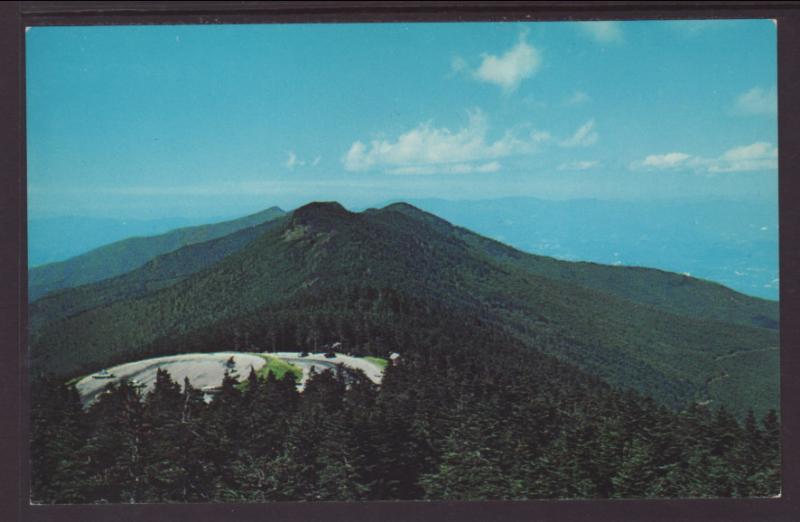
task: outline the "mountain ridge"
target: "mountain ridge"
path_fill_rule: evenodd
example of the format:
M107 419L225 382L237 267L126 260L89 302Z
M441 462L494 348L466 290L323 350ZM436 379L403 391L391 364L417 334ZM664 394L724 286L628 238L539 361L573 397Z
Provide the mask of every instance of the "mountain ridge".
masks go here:
M466 200L412 199L407 202L484 236L501 241L523 251L571 261L591 261L599 263L649 267L680 273L687 272L694 276L717 282L746 294L774 300L778 300L778 213L774 203L754 201L673 199L647 201L574 199L559 201L522 197L511 198Z
M698 310L688 308L719 306L720 301L734 301L734 304L706 317L711 319L733 322L739 324L778 329L778 302L740 293L719 283L655 268L632 266L617 266L585 261L563 261L547 256L523 252L503 242L483 236L465 228L454 225L435 215L403 202L389 204L381 210L396 211L419 217L441 228L451 227L464 237L492 253L517 261L527 261L526 266L537 274L615 294L634 301L666 308L674 313L690 316L698 316ZM688 290L687 286L695 284L710 296L699 304L670 305L663 299L659 299L657 295L648 295L648 286L639 281L635 288L623 288L619 280L643 276L657 277L659 283L658 288L671 288L670 296L674 299L676 294ZM759 312L754 316L745 311L753 306ZM692 297L678 296L684 303ZM582 267L591 268L591 272L581 271ZM599 272L602 277L595 277Z
M99 281L123 274L137 268L159 255L173 251L184 246L224 236L246 227L254 226L286 213L278 207L271 207L259 212L235 219L207 225L184 227L153 236L133 237L117 241L63 261L35 267L29 270L29 303L53 291Z
M176 341L213 350L234 342L233 331L245 332L253 339L261 335L257 312L301 300L313 306L315 294L346 292L355 285L389 289L455 309L472 310L532 348L575 365L619 387L631 387L673 405L711 398L738 408L728 397L741 388L753 393L760 411L776 401L776 380L748 378L747 356L723 359L719 356L778 345L775 331L751 325L671 313L663 308L541 274L526 264L534 257L519 252L520 261L510 262L473 234L406 205L356 213L347 212L340 204L307 204L218 262L169 287L94 308L42 327L31 339L36 365L77 371L75 354L83 353L81 360L109 361L115 358L167 349ZM721 378L708 385L722 370L724 360L724 371L745 383L735 390L719 390ZM758 358L762 376L769 376L778 355L768 353Z

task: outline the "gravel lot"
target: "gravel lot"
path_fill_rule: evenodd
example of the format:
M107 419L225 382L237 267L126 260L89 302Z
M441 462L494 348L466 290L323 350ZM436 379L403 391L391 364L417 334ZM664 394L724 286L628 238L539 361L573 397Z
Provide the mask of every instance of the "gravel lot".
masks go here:
M221 385L226 369L232 372L240 381L246 379L252 368L258 371L266 364L265 359L258 354L235 352L219 352L217 353L205 353L185 354L147 359L123 364L106 369L113 378L95 378L95 374L84 377L75 384L85 406L91 404L110 382L117 382L122 379L135 380L140 384L143 393L147 393L153 388L158 368L169 372L173 380L182 385L186 377L195 388L215 387ZM300 368L303 374L298 389L302 391L312 368L319 372L328 369L334 369L339 363L349 368L362 370L373 383L380 384L383 376L383 368L365 359L339 354L332 358L327 358L321 353L310 354L305 357L300 357L300 352L278 352L263 354L281 359ZM232 356L234 360L234 368L228 368L227 362Z
M108 379L97 379L90 375L77 382L76 387L84 404L90 404L109 382L116 382L124 378L131 380L135 379L142 385L142 389L145 393L153 388L158 368L167 370L173 379L182 385L186 376L194 388L203 388L207 386L220 386L226 370L234 371L240 380L246 379L251 368L258 370L266 364L265 359L257 354L234 352L186 354L154 358L124 364L106 369L115 377ZM235 365L230 370L227 366L227 361L233 356Z

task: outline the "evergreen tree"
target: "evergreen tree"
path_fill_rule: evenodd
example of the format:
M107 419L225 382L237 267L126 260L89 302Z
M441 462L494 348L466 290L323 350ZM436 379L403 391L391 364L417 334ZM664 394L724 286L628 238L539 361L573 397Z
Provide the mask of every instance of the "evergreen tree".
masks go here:
M242 400L242 394L238 388L238 381L226 370L219 392L206 410L201 430L202 457L213 468L214 484L214 500L225 501L239 501L237 474L240 474L241 461L239 457L244 442L243 417L245 410Z
M90 498L95 500L116 503L132 503L144 501L146 497L146 486L143 453L145 437L143 426L143 406L136 388L127 381L123 380L116 384L110 384L89 411L92 424L92 431L83 450L80 458L84 458L87 463Z
M317 462L319 467L315 497L321 500L355 501L365 499L370 488L368 481L367 464L366 460L368 448L363 445L363 439L357 431L356 424L349 410L345 410L324 417L324 438L321 440Z
M87 431L86 421L79 396L74 386L66 386L53 380L46 380L32 386L31 443L32 502L71 503L86 501L85 492L87 476L82 461L74 457L82 450Z
M624 445L622 462L612 479L614 490L613 496L620 498L644 498L649 496L650 489L656 477L655 469L652 458L652 451L648 444L640 439L635 439Z
M147 499L152 502L185 501L187 496L185 488L188 478L182 455L189 449L185 446L179 446L180 442L187 442L183 432L182 418L184 407L184 397L179 384L173 381L166 370L158 369L153 389L146 397L144 405L144 475L147 482Z
M177 450L178 462L182 471L179 476L180 481L179 490L179 501L188 502L208 501L214 497L213 485L215 469L211 462L206 458L206 443L204 436L206 413L207 408L202 392L192 386L189 380L185 377L181 397L182 405L180 416L180 423L175 444Z
M270 372L263 380L252 368L245 383L226 373L220 390L207 405L203 393L184 380L183 389L159 370L152 390L143 400L128 382L111 385L85 412L76 391L57 383L35 383L32 428L33 499L38 502L250 502L314 500L586 498L768 496L780 493L780 429L777 414L770 411L759 426L752 414L741 425L729 411L693 404L679 413L632 392L624 393L541 352L564 353L573 348L570 341L544 328L511 334L487 321L479 303L445 304L428 297L416 298L392 288L374 288L356 284L343 288L317 288L314 295L299 293L296 299L178 339L166 338L155 343L152 350L214 350L223 343L284 347L296 338L309 345L348 339L348 349L360 355L401 351L401 364L387 367L379 387L360 373L343 369L312 371L301 393L290 372L279 380ZM490 304L515 309L512 300ZM530 337L530 346L514 336Z
M462 405L462 420L445 439L443 451L438 469L433 473L421 475L420 482L425 491L425 499L474 500L502 499L508 497L511 488L510 479L500 466L499 451L491 441L497 434L497 426L490 417L485 416L487 408L478 408L473 412L468 412ZM474 407L479 406L471 402L470 406Z
M781 476L780 426L776 410L769 410L762 421L763 429L761 463L758 470L753 476L753 495L767 497L779 495L782 491Z

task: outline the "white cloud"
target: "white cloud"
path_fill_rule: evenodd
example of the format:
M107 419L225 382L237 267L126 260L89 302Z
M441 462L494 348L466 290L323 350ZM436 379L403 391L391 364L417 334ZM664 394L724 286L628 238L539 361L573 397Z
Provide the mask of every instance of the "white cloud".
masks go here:
M618 22L608 21L594 21L592 22L581 22L579 25L584 32L598 42L603 43L613 43L622 41L622 31Z
M777 112L777 92L775 87L767 89L760 87L755 87L738 96L736 100L734 108L737 113L749 115L775 115Z
M682 152L669 152L671 153L647 155L643 160L634 161L628 166L632 170L642 170L646 171L667 170L703 170L707 168L711 160L707 160Z
M726 151L721 158L709 166L709 172L735 172L776 169L778 166L778 149L767 142L757 142L749 145L733 148Z
M570 137L560 142L559 145L563 147L583 147L590 146L596 143L599 137L597 132L594 129L595 122L592 118L584 124Z
M662 168L670 168L679 166L686 162L691 156L689 154L677 152L673 152L661 155L653 155L647 156L643 162L643 166L647 167Z
M777 156L777 149L773 148L771 144L767 142L756 142L756 143L727 150L722 156L723 159L730 161L738 161L756 159Z
M433 173L446 172L457 173L476 172L497 170L501 166L495 161L509 156L534 153L551 138L547 132L529 130L524 135L507 130L501 138L494 141L487 140L488 125L481 110L469 111L468 125L455 131L443 127L437 128L430 122L422 123L415 128L402 134L395 140L373 140L367 144L361 141L354 142L341 161L347 171L360 171L381 170L393 173Z
M291 170L297 167L303 167L309 165L312 167L316 167L319 163L321 161L321 157L317 156L313 161L307 162L306 160L300 159L294 151L289 151L288 154L287 159L283 164L287 169Z
M778 149L768 142L756 142L751 144L730 149L715 158L706 158L681 152L647 156L644 160L635 161L630 164L630 169L650 171L661 170L692 170L696 172L712 174L719 173L756 171L778 169Z
M476 69L471 70L466 60L460 57L455 57L451 64L451 70L455 73L467 72L475 80L496 85L502 88L504 92L509 93L514 91L522 81L534 75L538 70L541 64L541 58L539 50L527 43L523 34L516 45L499 56L487 53L481 55L482 61Z
M303 166L306 164L297 158L297 156L294 151L289 151L287 160L284 164L285 167L291 170L297 166Z
M476 79L501 86L507 92L515 90L521 81L533 75L538 69L541 62L540 53L521 38L517 45L499 57L491 54L484 54L482 63L473 74Z
M564 103L564 105L569 106L575 106L580 105L589 101L590 97L586 93L582 91L576 91L573 95L568 98Z
M580 161L576 160L567 162L561 164L557 167L559 171L578 171L587 170L595 167L599 165L599 161L595 160L584 160Z

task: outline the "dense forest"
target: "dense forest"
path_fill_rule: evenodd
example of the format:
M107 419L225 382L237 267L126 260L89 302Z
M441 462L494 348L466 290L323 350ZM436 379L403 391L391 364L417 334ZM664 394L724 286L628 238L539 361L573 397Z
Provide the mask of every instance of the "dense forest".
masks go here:
M571 365L533 350L476 313L408 298L390 289L354 288L348 292L296 303L296 307L262 311L261 329L212 327L183 338L182 350L210 349L222 341L238 342L241 349L291 345L312 349L334 340L345 341L347 350L362 355L400 351L401 364L388 367L380 387L352 370L324 371L312 376L300 394L289 372L281 380L251 376L242 384L228 375L218 396L208 405L190 383L174 383L166 372L160 372L154 390L143 395L127 381L114 384L85 410L75 389L57 379L40 378L35 384L32 426L33 502L46 503L144 502L255 502L284 500L489 499L768 496L780 494L779 424L774 410L759 419L751 412L740 420L725 409L692 404L678 412L632 391L620 391ZM392 326L402 316L402 328Z
M694 401L710 400L725 406L741 419L751 407L758 417L778 406L777 304L745 296L709 282L653 270L565 262L523 253L455 226L405 204L352 214L336 203L314 203L256 227L165 254L120 277L51 294L30 304L32 368L69 378L115 364L154 355L236 348L251 342L263 348L288 349L314 339L321 326L311 322L336 321L344 339L361 335L369 318L351 307L353 286L391 289L426 305L438 303L448 311L464 309L497 326L523 344L570 363L616 387L629 387L675 409ZM394 330L407 330L402 310L395 321ZM336 305L321 304L331 296L341 297Z
M51 293L31 303L32 437L32 500L42 503L257 501L290 500L496 499L773 496L780 493L777 303L748 297L716 284L656 270L571 263L523 253L401 203L353 214L336 203L314 203L270 220L160 254L159 246L142 242L145 264L122 275ZM349 369L312 374L301 393L290 375L226 376L220 395L206 404L203 392L160 372L154 389L146 393L133 382L112 382L96 401L84 405L72 382L101 368L157 356L227 350L247 352L318 351L340 342L340 351L359 356L401 355L399 365L388 367L380 385Z

